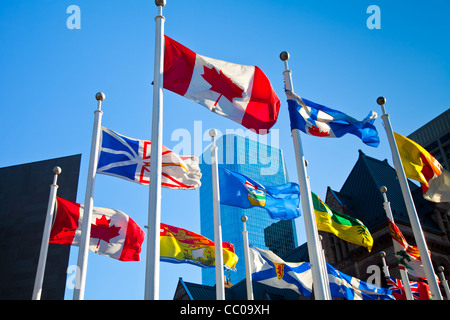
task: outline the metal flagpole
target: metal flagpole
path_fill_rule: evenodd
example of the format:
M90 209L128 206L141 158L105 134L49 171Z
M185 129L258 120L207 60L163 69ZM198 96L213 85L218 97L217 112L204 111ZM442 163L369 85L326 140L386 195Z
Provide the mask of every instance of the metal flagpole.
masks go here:
M44 227L39 258L38 264L32 297L32 300L40 300L41 298L47 256L51 229L54 213L54 209L56 200L57 188L58 188L57 181L58 176L61 172L61 168L57 166L53 168L54 177L52 185L50 185L50 192Z
M378 97L377 102L381 107L383 113L382 117L384 126L386 131L392 153L394 166L397 174L411 225L424 269L428 282L433 300L443 300L437 283L430 256L429 257L428 249L422 229L410 191L406 176L402 165L401 160L394 137L389 117L389 114L386 114L384 105L387 100L383 97Z
M407 300L414 300L411 289L409 279L409 277L405 269L399 267L399 269L403 284L403 286L405 289L405 293ZM394 220L390 205L390 203L387 198L386 191L387 193L387 186L383 186L379 188L381 193L382 193L384 201L383 205L386 213L387 218L392 222L394 223ZM394 254L395 252L395 243L393 243L394 247ZM395 241L393 238L393 242Z
M211 155L212 176L213 198L214 229L215 255L216 286L216 300L225 300L224 275L223 264L222 241L222 232L220 210L220 203L219 180L218 165L217 160L218 148L215 143L215 138L218 132L214 129L210 129L209 133L212 138Z
M444 268L443 266L439 266L438 268L439 276L441 282L444 287L445 292L446 294L447 300L450 300L450 291L448 283L446 279L445 280L444 272Z
M154 78L153 97L152 129L150 162L150 175L148 224L147 247L145 289L144 300L159 300L160 253L160 232L161 210L161 190L162 154L162 137L163 115L163 95L162 91L163 87L164 53L164 22L165 18L162 14L162 8L166 5L166 0L154 0L159 13L155 18L156 23L155 44Z
M321 257L320 242L319 240L317 226L315 220L315 215L312 202L311 193L307 180L307 176L305 160L301 139L300 130L296 129L292 129L292 134L295 152L299 184L301 192L301 199L306 231L308 249L311 265L315 298L317 300L328 300L331 295L330 292L328 280L322 271L324 267ZM288 66L289 53L283 51L280 55L280 59L284 61L285 71L283 72L285 84L285 89L294 92L293 88L291 72Z
M383 268L382 266L383 272L385 277L390 277L389 269L386 262L385 257L386 257L386 253L383 251L382 251L379 253L382 260Z
M75 300L83 300L84 296L89 246L91 226L91 219L93 207L93 201L95 185L96 167L97 169L101 129L102 112L101 107L101 103L105 98L104 93L100 92L96 94L96 99L98 102L97 110L93 113L95 114L90 154L90 158L86 188L85 199L80 242L77 265L78 267L77 273L79 273L79 277L77 277L80 281L79 286L75 286L73 298Z
M243 237L244 252L245 262L246 280L247 298L249 300L254 300L252 284L252 275L250 265L249 249L248 232L246 229L246 222L248 221L248 217L244 215L240 218L243 223L243 233L242 231Z

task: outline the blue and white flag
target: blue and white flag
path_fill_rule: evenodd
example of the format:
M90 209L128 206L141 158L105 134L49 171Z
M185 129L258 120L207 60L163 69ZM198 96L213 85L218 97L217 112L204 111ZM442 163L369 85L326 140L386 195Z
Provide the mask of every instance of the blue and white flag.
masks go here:
M290 91L286 90L287 99L291 124L291 129L298 129L307 134L320 137L334 137L338 138L348 133L355 135L361 139L366 144L376 148L379 144L378 132L373 124L378 115L375 112L371 111L368 116L361 121L355 119L342 112L335 110L302 98Z
M311 296L312 288L312 276L310 264L306 262L294 263L287 263L271 251L260 249L250 245L249 248L250 263L252 276L252 280L274 287L281 289L291 289L304 296L309 297Z
M287 220L294 219L300 216L299 204L300 202L300 192L298 184L294 183L288 183L276 186L263 186L258 182L244 175L219 166L220 203L222 204L244 208L260 207L264 209L268 212L272 219L276 219Z
M334 267L327 263L327 271L328 273L331 296L337 298L341 297L350 300L395 300L391 290L373 285L367 283L358 279L345 274L334 268Z
M117 177L144 185L148 185L150 181L150 161L151 141L135 139L124 136L102 126L101 140L100 144L101 146L99 159L97 167L97 173L105 174ZM162 169L161 186L172 189L197 189L200 185L201 172L198 164L199 162L198 158L193 156L180 156L164 146L162 148Z

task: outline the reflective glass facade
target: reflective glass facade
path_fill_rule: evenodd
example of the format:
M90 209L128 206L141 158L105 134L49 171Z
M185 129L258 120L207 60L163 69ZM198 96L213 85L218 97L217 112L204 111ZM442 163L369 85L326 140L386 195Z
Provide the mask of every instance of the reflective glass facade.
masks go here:
M269 249L281 254L297 247L297 242L295 228L295 220L291 220L271 226L281 220L272 220L266 210L259 208L243 209L225 205L221 205L222 238L224 242L230 242L234 244L239 261L236 267L236 272L224 273L234 285L245 277L245 266L243 246L243 224L240 218L244 215L248 216L247 228L250 244L263 249ZM288 181L282 150L242 136L234 135L224 135L217 140L219 165L247 176L254 179L265 186L271 186L283 184ZM214 241L214 226L210 151L208 148L201 157L202 185L200 189L200 204L201 234ZM210 268L202 269L202 284L207 285L215 285L215 268Z

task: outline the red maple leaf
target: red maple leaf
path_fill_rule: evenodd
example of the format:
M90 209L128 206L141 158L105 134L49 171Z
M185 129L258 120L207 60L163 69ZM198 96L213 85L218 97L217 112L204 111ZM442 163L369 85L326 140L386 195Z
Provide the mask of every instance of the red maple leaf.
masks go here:
M220 69L219 73L214 67L208 68L204 65L204 74L201 75L211 86L210 90L216 92L220 94L214 105L215 107L222 95L232 103L232 99L237 97L241 98L244 90L234 83L230 78L223 74L223 73Z
M323 137L329 136L329 132L325 131L320 131L320 130L317 126L313 126L308 128L308 133L314 136Z
M109 226L111 219L108 220L104 214L100 219L96 217L96 224L91 224L91 238L98 238L99 240L97 246L98 249L101 240L103 240L109 243L110 239L111 239L119 235L119 231L122 227L116 227L115 225Z

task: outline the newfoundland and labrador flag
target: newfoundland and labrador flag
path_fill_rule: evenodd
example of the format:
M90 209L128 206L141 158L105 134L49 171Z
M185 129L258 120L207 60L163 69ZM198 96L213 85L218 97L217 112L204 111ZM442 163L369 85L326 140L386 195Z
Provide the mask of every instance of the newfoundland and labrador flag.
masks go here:
M91 232L89 249L95 253L119 260L124 261L140 261L141 246L145 236L144 232L134 221L134 220L121 211L113 209L94 207L92 214ZM81 229L84 210L84 206L61 198L57 197L56 208L56 216L51 230L49 242L58 244L79 246L81 234Z
M205 268L215 266L215 246L214 242L201 235L185 229L176 227L161 223L160 236L160 260L165 262L176 263L187 263L199 266ZM224 268L235 271L235 267L238 261L238 257L235 253L234 244L225 241L222 245Z
M242 174L229 170L225 168L219 167L219 177L220 203L225 205L234 206L246 209L254 207L260 207L264 209L268 212L272 219L290 220L300 216L299 204L300 200L300 192L298 184L294 183L288 183L276 186L264 186L252 179Z
M148 185L150 181L150 161L151 141L135 139L124 136L102 126L100 154L96 172L117 177L144 185ZM196 189L200 187L201 172L198 164L199 158L192 156L180 156L164 146L162 148L162 175L161 186L172 189Z
M371 111L368 116L361 121L355 119L342 112L335 110L302 98L290 91L286 90L289 113L291 125L291 129L298 129L307 134L320 137L332 137L339 138L348 133L357 136L366 144L376 148L379 144L378 132L373 124L377 116L376 112Z
M211 111L234 121L249 129L253 129L260 134L265 134L275 123L277 119L280 105L280 101L266 75L257 66L249 66L232 63L206 57L198 54L165 35L164 71L163 76L163 87L202 105Z

